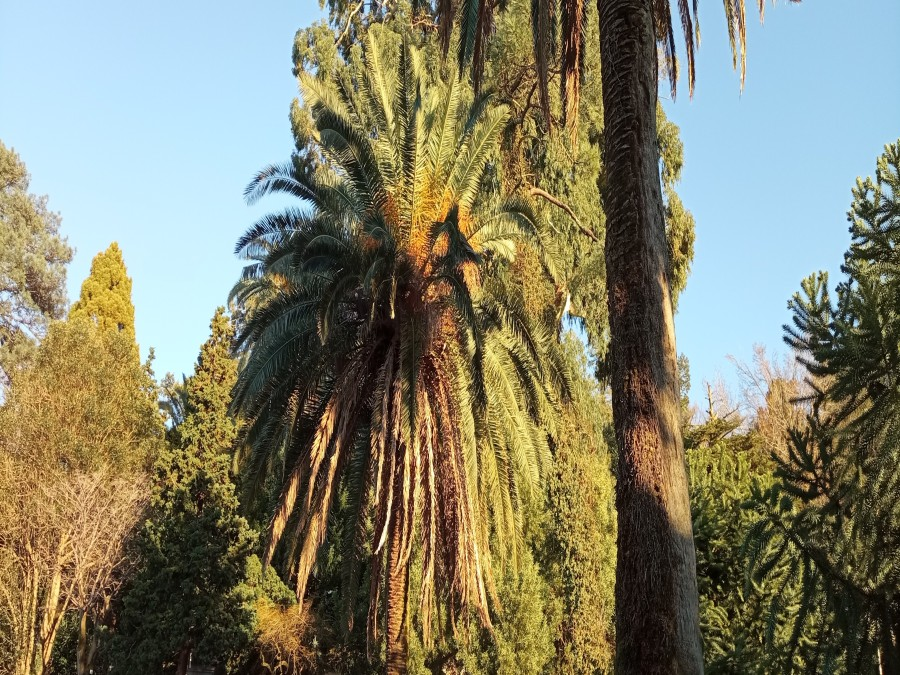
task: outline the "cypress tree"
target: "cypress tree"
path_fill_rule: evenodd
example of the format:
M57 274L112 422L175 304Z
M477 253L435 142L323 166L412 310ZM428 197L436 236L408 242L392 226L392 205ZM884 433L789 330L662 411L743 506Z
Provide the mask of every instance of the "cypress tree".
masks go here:
M132 280L128 277L121 250L115 241L103 252L99 253L93 258L89 275L82 284L80 298L71 306L70 318L82 316L88 317L101 327L113 328L135 339L134 308L131 297L132 289Z
M247 562L257 537L238 512L238 500L229 474L230 454L238 426L228 412L230 393L236 377L236 365L229 354L234 328L220 307L211 321L211 338L202 346L194 375L186 381L186 416L172 435L172 447L161 455L154 467L150 514L137 543L143 564L126 595L120 616L119 632L113 643L113 665L119 671L132 673L185 672L189 658L196 662L223 666L240 655L251 639L253 626L250 588L246 586Z

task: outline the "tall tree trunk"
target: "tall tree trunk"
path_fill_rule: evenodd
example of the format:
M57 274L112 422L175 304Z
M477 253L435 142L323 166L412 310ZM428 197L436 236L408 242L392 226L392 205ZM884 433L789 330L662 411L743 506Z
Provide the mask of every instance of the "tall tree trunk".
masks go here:
M191 648L189 643L183 646L179 653L176 668L176 675L185 675L190 664Z
M405 675L407 671L408 651L407 601L408 589L409 563L401 561L401 544L402 528L398 514L393 514L387 545L386 599L385 603L386 625L386 675ZM398 476L403 471L397 471Z
M88 613L86 609L81 611L81 615L79 625L79 634L76 652L76 675L85 675L87 671L88 639Z
M91 616L90 611L86 609L81 611L81 616L79 624L79 634L76 653L76 675L87 675L91 672L98 644L98 632L97 628L98 620L96 616Z
M667 248L660 180L656 117L658 76L652 0L598 0L605 133L603 161L607 176L602 195L607 227L605 249L611 341L611 382L615 431L619 452L616 504L618 512L618 541L616 591L616 673L693 675L703 671L694 550L685 461L680 429L675 339L667 265Z
M60 540L57 549L57 554L49 587L46 591L46 596L43 609L39 635L41 644L40 661L36 666L35 675L40 675L49 668L56 638L63 617L68 607L68 598L61 598L62 568L64 561L64 551L67 544L67 538L65 534Z
M33 552L30 544L26 544L26 549L29 555L29 562L25 574L22 597L22 611L17 627L17 648L16 661L14 673L18 675L27 675L31 673L35 655L36 637L35 633L39 592L39 572L37 566L30 557Z
M101 608L83 611L80 627L79 638L77 649L77 675L86 675L92 672L99 645L100 626L108 625L111 599L110 595L104 594ZM90 624L90 630L88 630L88 620Z

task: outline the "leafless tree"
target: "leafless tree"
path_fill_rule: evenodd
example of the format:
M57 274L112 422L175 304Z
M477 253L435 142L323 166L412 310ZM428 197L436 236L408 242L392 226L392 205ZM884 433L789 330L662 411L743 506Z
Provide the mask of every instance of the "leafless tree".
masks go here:
M125 553L125 546L143 511L146 498L145 481L137 474L121 475L105 464L91 471L69 470L52 466L39 466L20 457L0 454L0 484L10 496L0 507L0 624L8 626L3 644L12 650L12 672L16 675L42 674L51 661L55 639L67 611L77 611L81 619L78 656L79 673L86 672L97 646L87 629L103 613L131 561Z

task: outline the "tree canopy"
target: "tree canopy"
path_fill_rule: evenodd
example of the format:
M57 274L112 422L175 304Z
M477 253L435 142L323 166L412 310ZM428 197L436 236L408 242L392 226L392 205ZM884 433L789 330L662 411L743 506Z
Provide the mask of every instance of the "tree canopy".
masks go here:
M804 425L790 429L786 456L775 456L777 483L758 496L760 520L750 532L752 570L758 580L773 577L778 584L798 583L803 591L786 648L789 656L810 670L857 673L892 672L900 667L900 612L896 592L900 579L900 513L898 509L898 395L895 383L900 356L898 237L900 233L900 141L886 146L873 178L857 179L849 217L852 242L841 267L845 275L832 297L826 272L809 276L790 302L793 323L785 327L785 339L808 371L813 392L807 401L811 407ZM771 608L773 622L784 610L783 599L774 598ZM799 639L811 624L816 628L815 642L805 644Z
M263 219L242 238L237 249L252 261L235 293L239 300L263 298L250 313L238 343L248 352L235 390L237 407L247 416L254 473L271 465L283 447L287 468L269 534L268 558L294 518L298 596L302 598L319 549L326 536L333 501L343 477L352 480L357 524L348 547L350 569L363 554L372 561L369 626L372 639L377 635L382 573L387 577L384 598L388 673L406 671L408 569L412 548L421 547L423 571L419 595L424 639L428 643L439 600L447 601L451 617L471 606L489 626L488 596L492 591L489 532L497 532L498 555L515 555L521 535L517 515L523 501L533 498L550 460L546 433L554 433L554 402L567 380L548 335L529 321L519 294L492 271L514 255L516 241L540 243L541 225L527 201L491 199L479 190L508 112L485 96L467 101L455 75L426 89L417 49L384 31L384 50L372 30L362 68L330 81L302 75L304 98L312 113L320 168L310 174L298 163L263 170L249 187L252 198L278 189L310 203L311 212L292 209ZM364 530L370 513L375 529Z
M30 177L19 155L0 141L0 384L5 384L15 369L26 364L38 341L43 338L51 321L62 317L66 304L65 288L66 266L72 259L73 251L60 231L61 217L47 208L47 197L38 197L28 192Z
M132 282L126 270L121 250L116 242L112 242L108 248L93 258L89 275L82 284L80 297L70 308L70 318L85 317L91 319L100 327L118 330L131 339L135 340L134 317L134 307L131 300Z
M152 473L153 486L148 514L136 543L141 567L125 591L113 646L113 662L132 673L157 673L167 669L183 675L190 657L199 664L237 665L253 636L253 615L249 605L252 593L246 585L247 565L257 537L238 511L238 500L229 472L237 425L228 412L237 366L230 353L234 329L221 307L212 319L210 337L201 348L194 374L185 383L186 416L175 431L173 444L157 457Z

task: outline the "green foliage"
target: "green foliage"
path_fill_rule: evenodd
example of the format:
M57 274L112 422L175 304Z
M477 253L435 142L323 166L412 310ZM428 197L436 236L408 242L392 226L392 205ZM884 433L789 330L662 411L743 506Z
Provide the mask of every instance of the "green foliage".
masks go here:
M47 208L47 198L28 193L30 178L18 154L0 142L0 384L6 384L16 368L26 365L33 353L36 342L43 338L51 320L62 318L66 302L65 290L66 266L71 260L73 252L59 232L61 217Z
M830 295L826 273L809 276L790 302L794 325L785 327L786 339L810 373L814 387L807 424L790 432L787 457L777 457L776 484L758 496L760 519L751 532L752 566L756 579L775 579L781 585L799 584L802 593L790 636L785 645L788 655L808 671L861 673L896 672L900 669L900 607L896 591L900 581L900 481L896 468L900 457L900 399L896 385L900 364L900 247L900 144L886 146L873 179L857 180L849 217L853 240L842 268L847 277L837 287L834 302ZM773 618L782 611L784 603L778 598L772 605ZM805 644L801 638L812 626L815 639Z
M52 324L29 369L18 376L2 409L4 417L17 432L12 438L27 447L37 462L39 457L70 469L91 470L108 463L125 472L146 469L154 460L162 441L163 423L156 404L156 389L148 363L141 367L134 358L135 343L125 335L100 329L94 323L77 318Z
M560 607L556 605L549 587L530 553L526 553L515 569L509 567L498 581L499 606L495 619L495 628L492 634L470 622L461 630L457 640L453 662L471 675L537 675L547 672L554 657L554 630L560 619Z
M534 187L566 205L572 214L535 193L537 211L548 227L542 243L557 254L558 264L553 275L548 274L541 261L526 250L519 253L513 269L516 282L524 286L530 314L545 313L552 324L559 321L566 306L587 333L596 356L606 354L608 322L603 249L606 219L600 204L598 182L605 180L600 155L603 121L599 53L598 49L583 49L580 105L570 127L563 123L562 103L550 100L549 117L537 100L538 79L535 71L531 18L532 4L524 0L510 0L498 14L484 52L481 90L493 93L511 109L502 140L489 167L482 189L531 192ZM362 41L371 26L382 25L420 45L426 77L433 81L445 76L449 66L441 61L441 36L432 31L417 30L409 19L415 15L419 26L437 18L428 6L417 5L417 16L408 2L395 2L385 6L327 1L329 20L298 31L294 47L294 70L326 77L339 70L344 62L354 64L362 59ZM658 110L658 140L661 156L673 303L684 288L693 257L694 221L675 191L683 166L683 150L676 125L666 119L661 106ZM299 156L309 157L313 134L308 111L295 100L290 114ZM595 4L583 5L584 44L596 44L599 39ZM550 73L559 66L553 54Z
M256 596L263 597L276 604L285 607L296 605L296 599L294 593L282 580L272 566L264 567L259 557L255 554L248 557L246 564L246 585L253 589Z
M55 642L53 653L53 659L48 670L48 675L69 675L77 671L77 661L76 657L78 644L79 626L79 612L67 612L64 618Z
M657 108L657 131L662 170L661 175L665 206L666 234L669 252L667 267L673 302L676 308L681 293L686 286L694 253L695 225L693 216L684 206L675 189L680 180L683 167L683 144L680 138L678 127L666 118L662 107L660 104Z
M185 446L191 446L199 453L215 453L228 452L232 449L238 430L238 423L226 413L231 402L231 390L237 380L237 362L231 355L234 329L224 309L220 307L216 311L211 323L211 337L201 347L194 374L184 385L183 423L176 426L180 443Z
M772 482L771 471L756 469L762 450L748 445L746 437L739 435L722 439L713 444L690 448L687 453L700 602L701 624L707 673L772 673L772 660L765 647L765 637L768 626L766 613L772 594L770 586L748 586L743 548L744 538L756 518L753 510L746 508L756 484L767 485Z
M575 376L571 403L564 406L559 435L554 454L554 469L549 483L547 511L543 523L544 542L540 549L541 563L554 594L561 606L561 618L554 636L556 651L552 671L561 675L572 675L611 671L614 652L614 629L613 620L616 553L616 516L614 508L614 482L610 467L611 457L605 442L611 423L611 413L600 389L588 372L588 362L581 342L570 332L564 336L563 347Z
M142 565L125 594L112 647L112 661L117 669L132 673L155 673L172 668L181 650L191 650L194 662L226 664L241 659L253 636L252 589L244 582L255 569L247 564L257 537L238 513L238 502L229 473L230 453L236 433L236 423L228 413L230 392L236 377L236 366L230 355L233 330L221 307L211 322L212 335L202 348L194 374L186 383L186 415L176 434L177 444L159 455L153 470L153 488L149 513L137 543ZM272 583L259 572L265 587Z
M134 315L134 307L131 300L132 282L128 275L118 243L112 242L106 251L97 254L92 261L90 273L82 284L80 297L70 308L70 318L85 317L93 321L102 328L116 330L135 340Z

